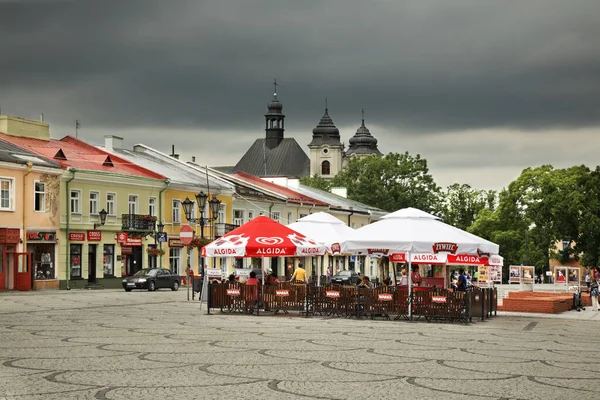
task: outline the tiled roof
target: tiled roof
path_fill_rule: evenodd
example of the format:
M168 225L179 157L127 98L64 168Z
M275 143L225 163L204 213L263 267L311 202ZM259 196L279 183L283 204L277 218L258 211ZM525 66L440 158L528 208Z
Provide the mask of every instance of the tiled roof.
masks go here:
M300 203L307 204L313 204L316 206L329 206L329 203L324 202L280 185L266 181L258 177L243 172L239 172L233 175L233 176L247 182L281 195L287 197L289 202L300 204Z
M9 142L0 139L0 161L19 164L26 164L31 161L34 166L40 166L54 168L61 168L61 165L37 154L27 150Z
M107 152L87 143L73 137L67 136L59 140L51 139L49 141L37 139L12 136L0 133L0 139L26 149L50 159L59 164L62 168L66 168L70 167L82 170L103 172L164 180L168 178L160 174L144 168L116 155ZM64 156L65 159L55 157L60 150ZM107 156L110 156L111 163L105 163Z
M310 174L310 159L294 138L284 138L277 147L270 149L266 146L265 139L257 139L235 166L232 172L244 172L259 177L308 177Z

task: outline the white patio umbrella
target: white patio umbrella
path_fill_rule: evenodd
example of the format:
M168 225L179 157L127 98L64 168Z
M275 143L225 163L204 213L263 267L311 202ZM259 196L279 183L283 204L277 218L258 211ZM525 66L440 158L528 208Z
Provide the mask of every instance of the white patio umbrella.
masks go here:
M300 219L296 222L288 225L288 228L292 229L306 236L311 238L317 242L326 246L328 253L333 254L340 254L341 250L341 243L348 235L356 231L337 218L325 212L318 212L304 217ZM320 268L318 268L318 284L320 284L320 279L321 273Z
M433 254L437 253L468 254L488 253L494 255L499 253L499 245L442 222L439 217L414 208L405 208L384 216L378 221L357 229L342 242L342 251L368 253L376 252L387 254L406 252L409 265L409 272L411 269L411 255L416 253ZM409 294L412 292L411 277L410 271L408 274ZM411 307L409 307L409 316L412 312Z

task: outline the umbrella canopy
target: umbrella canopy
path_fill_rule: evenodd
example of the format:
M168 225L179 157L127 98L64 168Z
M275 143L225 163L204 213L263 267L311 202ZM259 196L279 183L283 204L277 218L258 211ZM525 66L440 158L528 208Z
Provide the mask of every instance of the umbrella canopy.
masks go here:
M327 251L325 246L265 216L259 216L212 242L202 248L202 255L206 257L277 257L322 255Z
M405 252L434 254L439 252L454 254L499 254L499 245L442 222L436 216L414 208L405 208L385 216L378 221L357 229L342 242L343 251L366 253L382 253Z
M296 222L288 225L289 228L301 233L306 236L311 238L327 247L327 251L332 254L339 254L341 251L341 243L348 235L353 233L354 229L350 228L343 222L337 218L325 212L316 212L300 219Z

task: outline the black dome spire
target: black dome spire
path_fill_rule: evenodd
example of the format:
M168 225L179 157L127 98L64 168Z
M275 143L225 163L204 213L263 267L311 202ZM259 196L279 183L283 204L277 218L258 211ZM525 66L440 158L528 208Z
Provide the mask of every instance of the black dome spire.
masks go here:
M362 121L361 125L358 129L353 137L349 141L349 147L345 154L349 156L353 154L360 155L368 155L372 154L381 155L383 154L378 150L377 143L378 143L377 139L372 136L369 130L365 125L364 120L364 110L362 110Z
M313 139L309 145L320 145L324 144L335 145L341 145L340 138L340 133L338 129L335 125L332 119L328 113L327 98L326 101L326 106L324 115L321 118L317 126L313 130Z

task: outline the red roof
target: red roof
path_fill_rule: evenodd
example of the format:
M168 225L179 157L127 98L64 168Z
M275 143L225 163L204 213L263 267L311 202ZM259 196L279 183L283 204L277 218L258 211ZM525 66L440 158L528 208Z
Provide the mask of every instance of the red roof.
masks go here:
M247 182L279 194L288 198L288 201L294 203L313 204L317 206L329 206L329 204L297 192L293 190L265 180L255 176L242 172L238 172L233 175Z
M114 155L73 137L67 136L59 140L55 139L45 140L13 136L2 133L0 133L0 140L8 142L42 156L60 164L63 169L70 167L82 170L107 172L111 173L164 180L168 178L132 163L127 160Z

